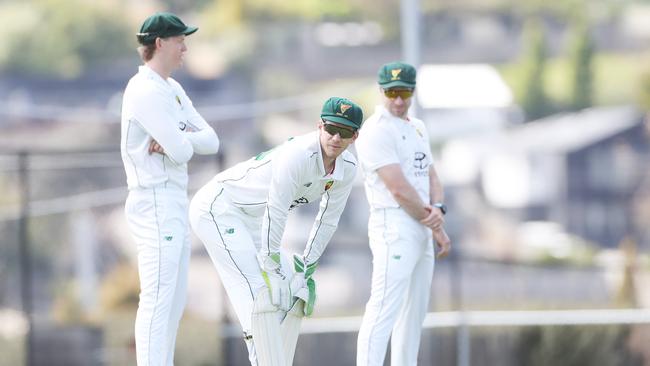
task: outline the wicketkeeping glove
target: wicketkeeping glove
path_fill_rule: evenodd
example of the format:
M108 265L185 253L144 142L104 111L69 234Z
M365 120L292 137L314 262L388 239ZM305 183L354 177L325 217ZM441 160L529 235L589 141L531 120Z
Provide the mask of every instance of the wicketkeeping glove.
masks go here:
M260 266L263 277L269 290L272 304L278 307L281 311L286 311L290 309L292 300L289 280L282 270L280 253L272 253L268 256L259 254L257 256L258 262Z
M291 288L293 296L301 299L305 302L304 311L305 316L310 316L313 312L316 299L316 287L315 282L312 276L317 266L317 262L306 264L304 259L294 254L293 259L295 273L291 281Z

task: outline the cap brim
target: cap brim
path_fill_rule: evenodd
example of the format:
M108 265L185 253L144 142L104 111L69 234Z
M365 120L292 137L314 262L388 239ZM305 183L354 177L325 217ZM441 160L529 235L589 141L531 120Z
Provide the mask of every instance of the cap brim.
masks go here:
M338 123L352 128L356 131L357 130L359 126L351 122L345 118L339 116L335 116L325 115L320 117L325 120L331 122Z
M398 80L394 81L392 81L387 83L381 84L380 85L381 87L385 89L397 87L415 88L415 83L409 83L404 81Z
M198 27L192 27L188 26L184 32L181 33L185 35L187 36L190 35L194 33L198 30Z

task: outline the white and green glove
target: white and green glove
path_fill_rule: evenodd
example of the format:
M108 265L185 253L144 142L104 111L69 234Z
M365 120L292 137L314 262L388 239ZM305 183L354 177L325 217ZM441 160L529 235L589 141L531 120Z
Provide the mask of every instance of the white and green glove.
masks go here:
M280 253L276 252L269 255L258 254L257 257L263 277L269 290L272 304L283 311L288 311L291 306L291 302L292 298L289 280L283 271L281 265L281 258Z
M293 260L295 273L291 281L291 287L292 295L303 300L305 304L304 307L304 316L311 316L313 312L316 299L316 287L315 282L312 276L317 266L317 262L306 264L304 259L295 254L294 253Z

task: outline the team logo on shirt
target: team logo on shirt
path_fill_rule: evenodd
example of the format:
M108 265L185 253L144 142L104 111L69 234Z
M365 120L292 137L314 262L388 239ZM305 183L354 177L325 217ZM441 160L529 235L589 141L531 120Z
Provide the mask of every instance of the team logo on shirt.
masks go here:
M327 191L331 188L334 182L333 180L329 180L325 185L324 190Z
M414 159L414 168L420 169L423 170L427 168L429 164L426 160L426 154L422 152L415 152Z
M403 69L394 69L392 70L391 71L392 76L391 80L399 80L400 78L399 76L402 70Z
M180 121L178 124L178 126L181 131L185 131L185 130L187 126L188 125L184 122Z

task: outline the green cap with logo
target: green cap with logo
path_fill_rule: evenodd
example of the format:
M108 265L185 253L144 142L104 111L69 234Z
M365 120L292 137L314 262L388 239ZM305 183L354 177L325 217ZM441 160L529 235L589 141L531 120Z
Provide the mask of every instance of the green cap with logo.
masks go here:
M335 97L331 97L323 105L321 114L321 118L327 121L338 123L354 128L355 130L360 128L363 122L363 113L361 108L353 102L345 98Z
M145 20L141 27L140 31L136 34L138 42L143 45L153 44L158 37L163 38L184 35L188 35L192 34L198 30L198 27L186 26L179 17L174 14L165 12L160 12L152 15Z
M393 62L383 65L378 72L378 84L384 89L399 87L415 88L416 82L416 70L412 65L401 62Z

